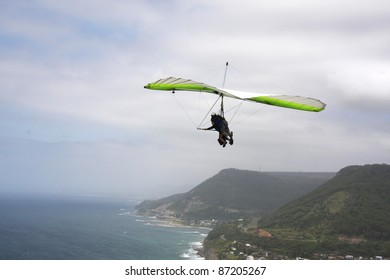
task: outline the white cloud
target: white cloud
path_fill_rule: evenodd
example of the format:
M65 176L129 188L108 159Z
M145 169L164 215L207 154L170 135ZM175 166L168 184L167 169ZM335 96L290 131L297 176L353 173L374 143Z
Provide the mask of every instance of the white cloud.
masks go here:
M350 97L354 96L359 98L364 97L371 100L373 96L378 102L390 102L390 65L383 61L366 61L356 61L344 64L332 74L330 75L329 79L332 86L341 90Z
M388 109L390 92L389 61L390 2L386 1L211 1L82 1L76 5L70 1L42 1L28 2L4 2L0 4L0 101L9 108L0 121L1 137L21 137L48 142L68 141L63 147L57 143L55 151L43 148L57 164L51 165L35 152L42 170L46 168L61 179L75 173L70 183L89 186L100 182L101 190L112 181L118 186L133 185L170 185L174 181L180 185L204 179L227 167L270 170L337 170L345 165L369 162L384 162L389 150ZM219 86L222 82L224 62L228 60L231 64L226 87L253 91L303 95L321 99L328 105L325 111L315 114L245 103L232 123L236 139L234 146L221 149L216 142L217 133L197 131L169 93L148 91L142 88L146 83L171 75L192 78ZM206 103L212 104L214 96L199 99L196 94L176 93L177 97L194 120L198 122L208 110ZM43 179L45 172L37 172L33 180ZM22 158L14 156L15 170ZM90 175L92 171L100 174L95 178ZM64 147L72 153L60 153ZM81 141L83 145L69 141ZM61 170L55 166L67 166Z

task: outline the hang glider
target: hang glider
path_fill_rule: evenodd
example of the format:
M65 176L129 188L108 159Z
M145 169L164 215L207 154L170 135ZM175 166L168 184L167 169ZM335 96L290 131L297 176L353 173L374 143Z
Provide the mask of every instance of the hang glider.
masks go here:
M168 78L164 78L152 83L147 84L144 88L153 90L176 91L191 91L204 92L218 95L224 97L228 97L242 100L249 101L275 106L299 110L315 112L319 112L325 109L326 104L315 98L286 95L271 95L254 93L237 91L233 90L221 89L199 82L188 79L169 77Z

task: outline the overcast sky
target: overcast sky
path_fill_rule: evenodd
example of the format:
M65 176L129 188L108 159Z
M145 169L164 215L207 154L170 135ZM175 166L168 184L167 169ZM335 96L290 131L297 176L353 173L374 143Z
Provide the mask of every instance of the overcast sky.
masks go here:
M336 171L348 165L378 163L390 163L390 0L267 1L214 1L100 0L70 1L66 0L16 1L0 0L0 190L27 193L133 195L144 197L156 197L186 191L225 168L270 171ZM217 142L217 132L197 131L192 121L198 124L216 98L212 95L176 92L176 101L169 92L157 92L144 89L145 84L170 76L194 79L221 87L227 60L229 64L225 88L267 93L301 95L320 99L328 105L320 114L244 102L230 123L235 135L235 144L222 149ZM240 103L225 99L226 110Z

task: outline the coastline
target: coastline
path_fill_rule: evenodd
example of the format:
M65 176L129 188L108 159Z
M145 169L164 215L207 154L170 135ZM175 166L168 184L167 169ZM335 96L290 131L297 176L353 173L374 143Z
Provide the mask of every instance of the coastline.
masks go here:
M195 230L200 229L208 232L206 233L196 232L204 238L200 241L194 241L189 243L190 246L187 251L179 255L185 259L191 259L202 260L206 259L204 253L204 242L208 234L212 229L211 227L200 226L189 224L182 220L169 216L158 216L143 214L142 215L134 211L134 216L141 218L147 218L149 221L141 220L136 220L145 223L145 225L161 227L178 228L189 229L193 229Z

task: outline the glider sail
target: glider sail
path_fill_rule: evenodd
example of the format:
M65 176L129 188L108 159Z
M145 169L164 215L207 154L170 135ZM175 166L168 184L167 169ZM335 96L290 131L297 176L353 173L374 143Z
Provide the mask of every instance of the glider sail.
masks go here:
M215 87L210 86L206 84L198 82L188 79L169 77L170 78L165 78L149 84L144 87L145 88L155 90L161 90L174 91L178 90L187 91L195 91L212 93L225 96L229 95L228 93Z
M323 111L326 105L320 101L312 98L296 96L280 95L274 96L258 96L249 98L248 100L265 104L270 105L288 108L299 110L317 112Z
M177 91L194 91L211 93L226 97L234 98L242 100L246 100L259 103L276 106L299 110L315 112L319 112L325 109L326 104L319 100L307 97L284 95L270 95L236 91L221 89L199 82L188 79L170 77L164 78L152 83L147 84L144 88L154 90Z

